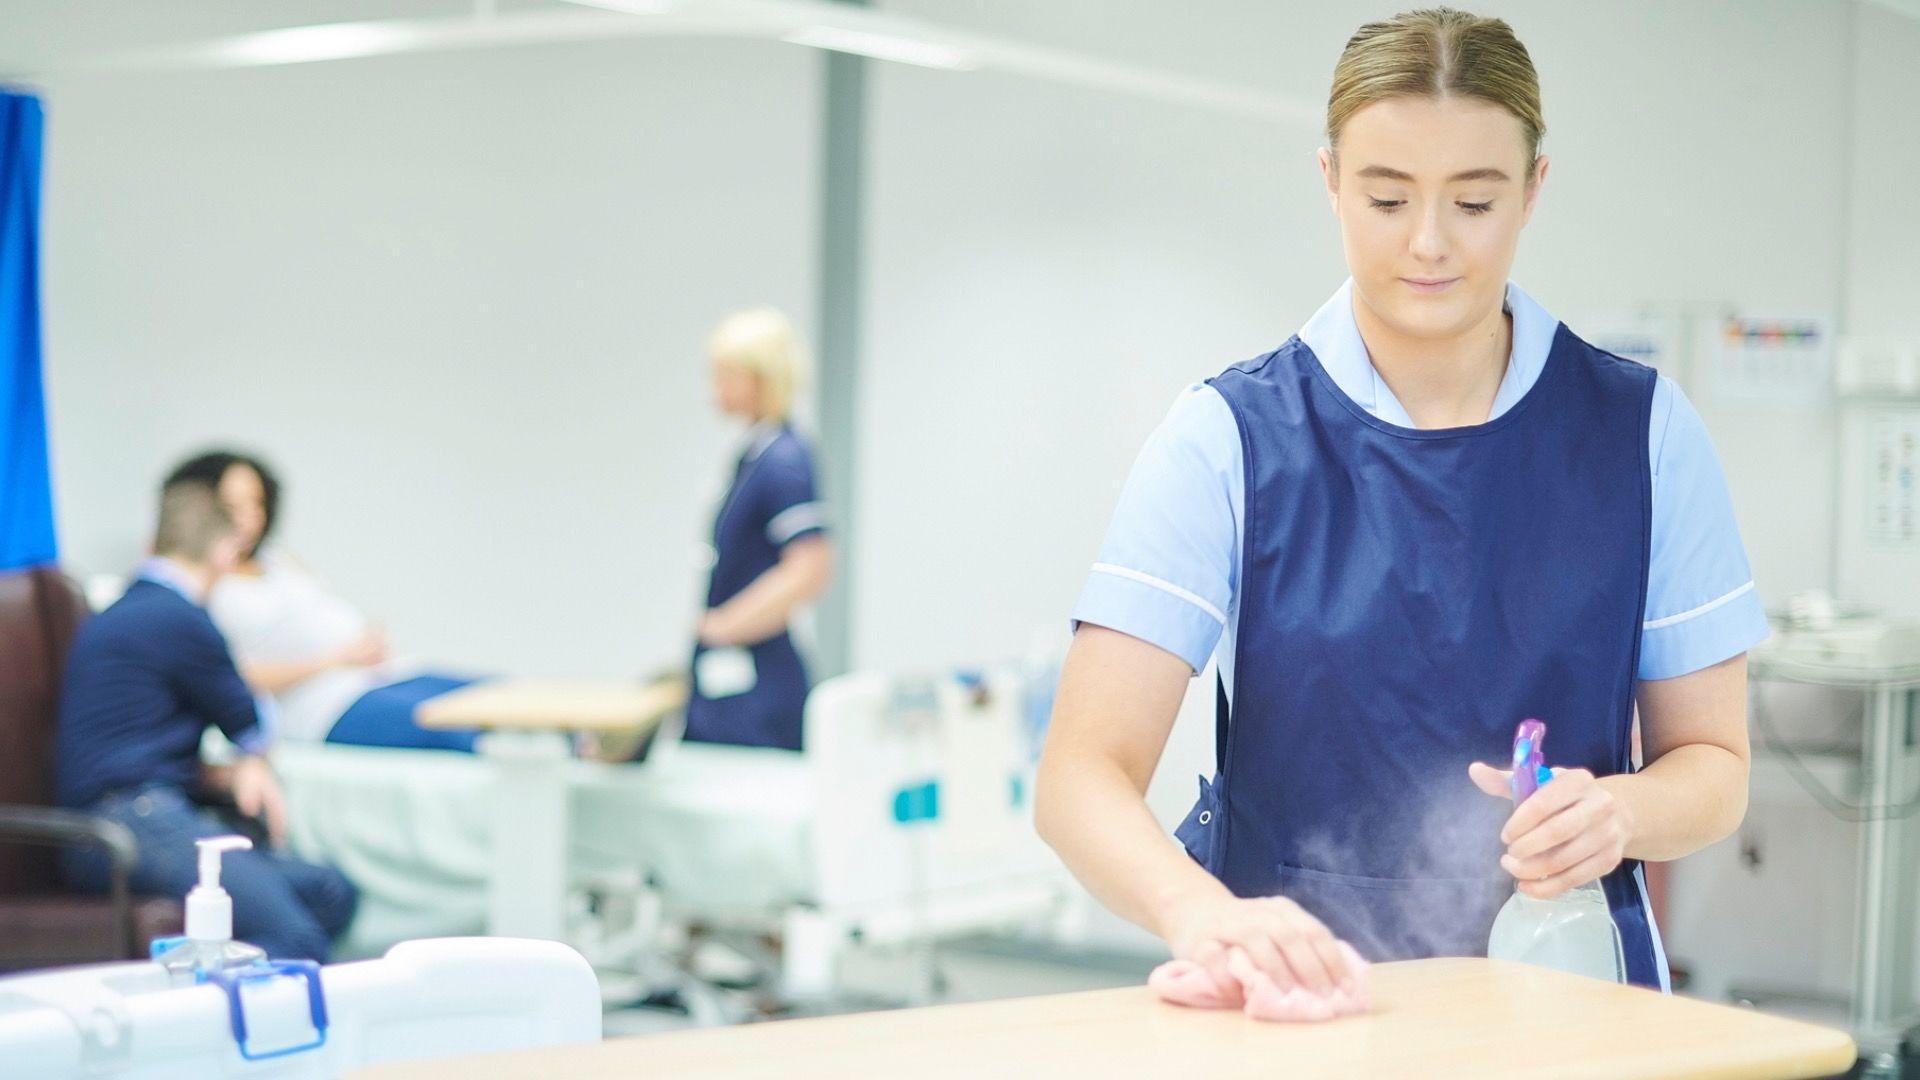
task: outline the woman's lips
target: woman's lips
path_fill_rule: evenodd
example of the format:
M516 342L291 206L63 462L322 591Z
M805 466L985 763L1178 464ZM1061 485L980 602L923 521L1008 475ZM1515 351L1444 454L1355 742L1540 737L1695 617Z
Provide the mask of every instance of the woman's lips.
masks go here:
M1424 294L1435 294L1443 292L1462 279L1456 278L1436 279L1402 278L1401 280L1416 292Z

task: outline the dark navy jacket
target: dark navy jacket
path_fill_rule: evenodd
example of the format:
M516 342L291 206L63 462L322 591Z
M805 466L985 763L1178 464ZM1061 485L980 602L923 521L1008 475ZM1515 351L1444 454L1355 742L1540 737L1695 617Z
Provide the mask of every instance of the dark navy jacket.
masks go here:
M211 724L244 748L258 744L262 735L254 696L239 674L226 643L205 610L168 585L144 578L135 581L117 602L81 625L69 658L62 691L56 745L56 797L62 806L85 808L109 793L155 782L190 788L196 783L200 769L199 747L203 731Z

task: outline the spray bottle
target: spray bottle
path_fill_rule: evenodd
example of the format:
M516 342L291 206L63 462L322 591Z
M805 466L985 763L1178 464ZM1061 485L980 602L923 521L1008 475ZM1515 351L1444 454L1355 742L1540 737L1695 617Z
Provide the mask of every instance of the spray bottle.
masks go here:
M1624 951L1604 892L1597 882L1588 882L1549 900L1533 898L1516 889L1495 918L1488 947L1488 957L1527 963L1617 983L1625 981ZM1519 724L1513 744L1511 789L1516 807L1552 778L1541 748L1547 730L1541 720L1527 719Z
M220 885L221 862L224 852L252 848L251 841L238 835L198 839L199 883L185 897L185 936L154 941L152 948L152 959L166 969L176 986L204 982L212 973L264 963L266 956L261 948L232 939L232 898Z

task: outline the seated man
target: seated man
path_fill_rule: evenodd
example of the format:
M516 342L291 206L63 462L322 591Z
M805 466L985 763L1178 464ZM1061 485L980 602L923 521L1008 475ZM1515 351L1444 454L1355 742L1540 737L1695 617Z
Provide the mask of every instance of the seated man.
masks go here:
M58 802L118 821L133 831L140 852L131 887L143 893L182 896L197 882L195 839L235 832L201 800L227 794L243 816L263 821L271 841L284 836L285 809L278 783L261 753L267 740L254 697L238 673L227 645L202 606L210 587L238 556L240 542L212 484L184 480L165 486L151 558L118 602L84 623L73 644L63 687L56 744ZM233 898L234 937L258 945L272 958L323 960L354 912L358 891L340 872L265 847L226 855L221 883ZM198 753L207 726L217 726L243 753L218 791L212 791ZM107 862L96 852L67 852L61 868L74 887L95 892L108 888Z

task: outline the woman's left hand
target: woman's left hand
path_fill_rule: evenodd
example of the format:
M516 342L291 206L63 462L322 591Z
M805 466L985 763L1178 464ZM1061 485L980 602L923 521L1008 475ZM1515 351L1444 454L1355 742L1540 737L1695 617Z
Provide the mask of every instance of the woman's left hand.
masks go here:
M1514 809L1500 835L1508 850L1501 860L1502 867L1516 879L1520 891L1535 898L1550 899L1611 872L1621 863L1634 829L1630 808L1607 787L1585 769L1554 769L1552 779ZM1488 795L1510 796L1509 772L1484 763L1473 763L1468 771L1473 782Z

